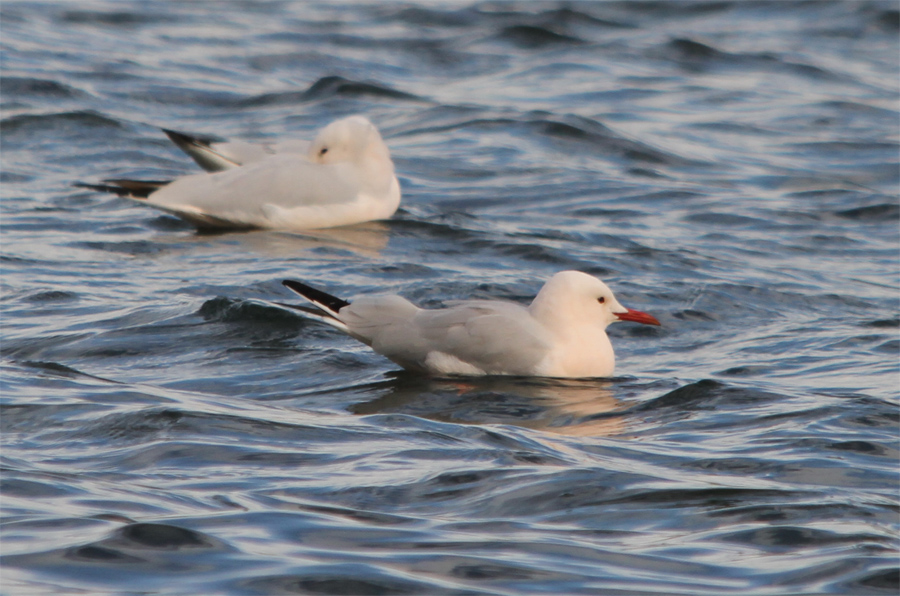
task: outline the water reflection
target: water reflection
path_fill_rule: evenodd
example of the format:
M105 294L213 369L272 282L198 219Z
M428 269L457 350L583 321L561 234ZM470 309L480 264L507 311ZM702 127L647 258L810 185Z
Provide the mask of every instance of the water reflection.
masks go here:
M248 231L243 233L219 233L204 232L187 236L181 233L170 236L154 236L154 242L175 244L194 243L201 246L205 244L209 245L212 253L218 254L221 250L221 242L208 242L212 236L222 236L226 242L239 244L243 252L261 257L267 260L298 256L304 252L317 251L320 257L323 248L337 253L344 251L352 253L356 256L372 259L380 257L382 252L388 245L390 228L383 222L367 222L356 225L300 232L286 232L263 230Z
M263 234L253 234L262 238L273 237L273 239L260 242L261 247L254 249L271 251L286 245L292 250L313 250L325 247L337 250L348 250L360 256L372 258L379 257L388 244L390 227L382 222L367 222L360 224L345 227L306 231L301 233ZM280 236L284 242L276 241Z
M614 382L606 379L587 379L583 380L500 377L465 379L432 379L398 371L391 380L377 384L385 391L379 398L353 405L349 410L358 415L381 413L403 413L439 421L466 424L509 424L537 430L573 436L609 436L625 432L626 418L617 414L626 408L614 396Z

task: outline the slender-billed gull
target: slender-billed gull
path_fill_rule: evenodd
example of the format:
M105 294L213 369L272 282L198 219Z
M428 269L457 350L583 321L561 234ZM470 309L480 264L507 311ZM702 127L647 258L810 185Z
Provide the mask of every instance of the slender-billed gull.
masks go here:
M660 322L649 314L622 306L603 282L590 275L576 271L564 271L553 275L528 307L511 302L486 300L461 301L441 309L421 309L398 295L363 296L351 303L296 281L285 280L283 284L313 304L316 308L276 303L282 307L299 310L348 334L405 368L437 375L509 375L555 377L609 377L614 371L616 358L605 328L615 321L630 321L657 326Z
M362 116L352 116L332 123L322 129L304 154L291 153L268 155L231 169L185 176L171 181L142 181L119 179L106 180L102 185L80 183L76 186L115 193L180 217L202 228L265 228L296 231L340 226L391 217L400 204L400 189L388 149L375 126Z

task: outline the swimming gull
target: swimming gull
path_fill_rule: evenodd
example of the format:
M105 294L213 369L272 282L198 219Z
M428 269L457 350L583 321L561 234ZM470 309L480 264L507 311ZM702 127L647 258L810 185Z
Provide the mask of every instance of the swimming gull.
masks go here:
M564 271L556 274L545 284L529 306L506 301L484 300L459 301L445 308L422 310L398 295L363 296L351 303L296 281L286 279L283 284L313 304L315 308L278 303L282 307L292 308L341 330L405 368L437 375L507 375L557 377L609 377L614 371L616 358L605 328L615 321L629 321L652 325L661 325L653 315L621 306L607 285L593 276L577 271Z
M101 185L79 183L75 186L115 193L180 217L202 228L264 228L294 231L341 226L390 217L400 204L400 189L388 149L375 126L362 116L352 116L334 122L322 129L304 154L291 153L256 156L243 165L220 171L185 176L171 181L107 180Z

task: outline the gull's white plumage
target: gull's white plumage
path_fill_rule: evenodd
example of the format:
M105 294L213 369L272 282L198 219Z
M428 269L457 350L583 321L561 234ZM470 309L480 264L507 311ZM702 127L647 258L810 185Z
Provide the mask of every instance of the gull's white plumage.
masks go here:
M400 204L400 190L388 149L375 126L362 116L352 116L332 123L321 131L304 154L293 153L252 156L247 164L220 171L186 176L167 183L118 180L107 181L113 185L79 185L95 189L114 192L176 215L204 228L233 227L302 230L340 226L390 217Z
M347 333L403 367L439 375L510 375L560 377L603 377L613 375L616 358L605 329L612 322L623 320L660 325L653 316L621 306L604 282L576 270L556 273L546 284L528 308L512 302L481 300L463 301L443 309L421 309L398 295L367 296L349 303L294 281L286 280L285 285L318 307L318 311L302 307L294 307Z

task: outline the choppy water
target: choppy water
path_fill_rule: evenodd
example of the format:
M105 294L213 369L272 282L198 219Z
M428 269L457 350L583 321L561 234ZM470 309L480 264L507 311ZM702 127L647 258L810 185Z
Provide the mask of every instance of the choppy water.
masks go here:
M895 594L898 588L898 220L898 6L896 2L505 3L428 5L275 2L3 2L2 7L2 566L5 594ZM279 280L297 277L347 297L373 290L396 291L426 306L471 296L528 300L553 272L573 268L602 276L625 304L659 316L661 329L622 324L611 329L620 364L615 379L562 382L516 379L441 381L410 375L338 333L253 301L291 299ZM135 204L70 187L70 183L120 175L159 179L198 170L156 127L256 140L306 137L329 120L361 112L378 124L392 150L404 191L404 207L391 221L307 236L268 232L198 235L186 224Z

